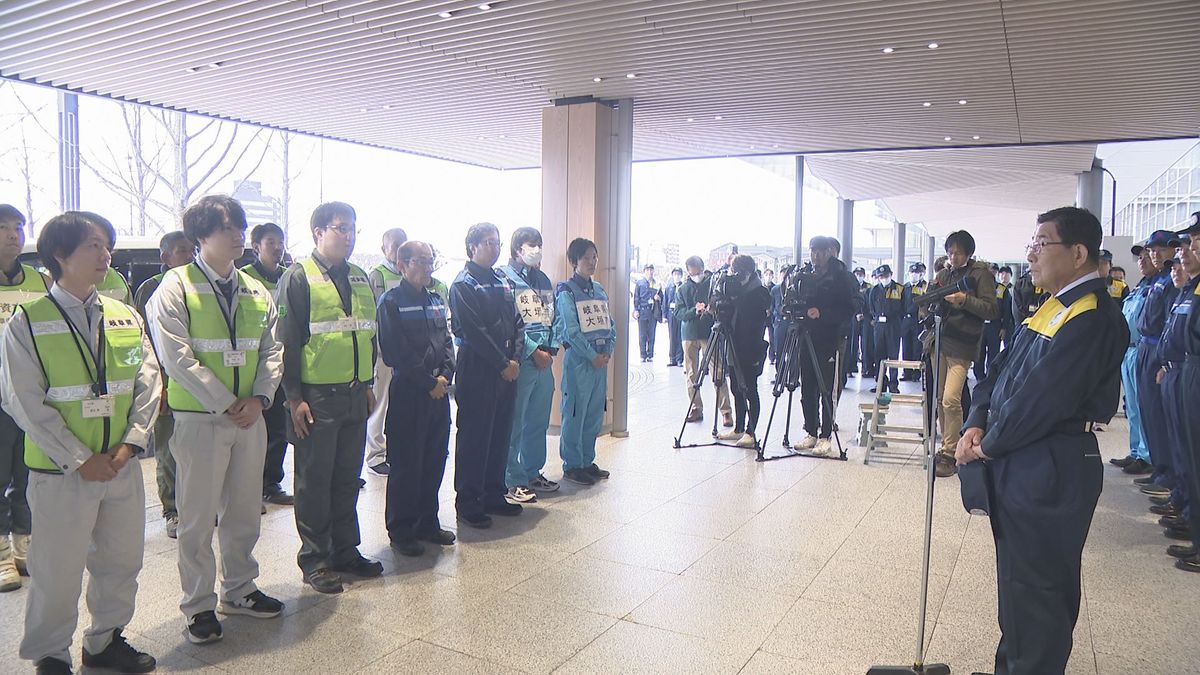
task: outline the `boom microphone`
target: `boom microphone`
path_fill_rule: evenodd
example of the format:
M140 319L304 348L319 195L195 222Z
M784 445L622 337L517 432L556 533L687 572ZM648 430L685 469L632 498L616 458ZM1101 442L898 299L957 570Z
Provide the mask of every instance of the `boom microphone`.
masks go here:
M941 300L947 296L958 292L971 293L974 291L975 285L973 278L969 276L965 276L956 283L929 291L924 294L915 296L914 301L919 305L926 305Z

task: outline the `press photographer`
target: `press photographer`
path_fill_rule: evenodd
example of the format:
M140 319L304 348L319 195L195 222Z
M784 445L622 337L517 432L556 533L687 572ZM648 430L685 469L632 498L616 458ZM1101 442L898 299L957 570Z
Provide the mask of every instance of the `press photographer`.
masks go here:
M730 351L727 357L731 362L731 390L734 400L734 430L718 435L719 440L736 440L739 447L757 448L756 429L761 407L757 381L764 368L768 344L763 338L771 308L771 294L762 284L753 258L747 255L736 255L732 260L728 272L714 276L710 310L720 324L728 322Z
M942 391L938 392L939 418L941 425L942 440L935 468L939 477L948 477L956 472L954 455L964 419L963 396L969 367L979 353L985 322L999 317L994 278L986 263L974 260L975 240L965 229L951 233L946 239L947 267L938 272L927 296L935 296L945 287L960 286L957 290L926 306L922 313L923 318L934 312L943 318L937 381L941 383ZM922 337L925 356L933 361L934 330L927 330Z
M829 454L831 447L830 442L836 411L831 408L829 395L835 379L835 358L842 329L851 320L856 310L857 281L842 261L835 257L840 245L834 238L819 236L810 240L810 254L811 266L791 269L783 283L783 314L808 333L821 371L820 382L824 382L827 391L821 392L812 360L807 354L794 355L800 367L801 402L806 437L794 445L795 449L818 455Z

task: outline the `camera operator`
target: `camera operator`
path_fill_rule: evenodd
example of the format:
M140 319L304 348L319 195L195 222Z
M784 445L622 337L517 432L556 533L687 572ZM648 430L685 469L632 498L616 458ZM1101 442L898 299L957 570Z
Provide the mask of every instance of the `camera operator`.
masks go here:
M812 343L825 391L821 391L812 360L808 354L799 354L801 373L801 401L806 437L794 446L803 450L811 449L814 455L827 455L831 448L830 439L836 411L830 409L824 396L831 393L835 380L834 357L847 324L855 316L858 282L835 253L840 247L835 238L819 236L810 240L811 272L801 275L801 296L807 306L803 311L802 328L807 330Z
M938 378L942 391L937 393L942 441L936 464L937 475L944 478L955 474L956 468L954 455L964 419L963 392L972 361L979 355L985 322L999 317L994 278L987 264L974 259L975 241L966 230L949 233L945 243L948 260L947 268L938 272L931 290L957 284L966 277L973 279L973 290L968 293L960 291L947 296L931 308L942 316L941 357L938 363ZM934 331L930 330L923 337L925 355L933 360Z
M704 357L704 348L710 336L713 325L713 317L706 311L709 300L712 274L704 269L704 262L699 256L691 256L685 262L688 277L678 290L677 313L682 323L685 377L689 385L685 391L690 401L692 397L692 386L702 366L701 361ZM716 393L716 406L723 415L723 427L732 427L733 423L728 385L718 364L714 364L711 375ZM687 417L687 422L697 422L703 420L703 396L698 392Z
M740 370L741 378L731 373L735 413L734 429L717 436L721 440L736 440L738 447L757 448L755 431L760 413L760 400L758 388L758 378L763 372L768 344L763 338L767 323L770 319L771 299L769 291L763 286L752 257L738 254L730 263L729 276L724 281L724 301L731 305L727 310L715 305L719 320L730 322L731 359L736 360L736 365L731 364L730 368Z

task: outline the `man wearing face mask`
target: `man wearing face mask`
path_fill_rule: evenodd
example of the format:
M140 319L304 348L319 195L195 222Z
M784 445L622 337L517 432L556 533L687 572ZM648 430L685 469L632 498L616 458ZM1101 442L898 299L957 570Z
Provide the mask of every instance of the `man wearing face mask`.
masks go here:
M552 365L560 347L560 338L553 330L554 288L550 279L540 269L542 261L542 238L540 232L530 227L521 227L513 233L511 241L511 259L500 271L513 288L517 309L525 326L524 339L516 353L520 362L506 470L507 502L519 504L537 501L537 493L550 493L559 489L559 485L540 473L546 461L546 442L552 401L555 389Z
M1012 297L1011 299L1013 273L1011 268L1006 265L999 268L996 293L1000 318L1000 347L998 347L997 352L1007 347L1010 343L1015 330Z
M391 372L389 368L379 366L377 361L375 384L373 388L377 404L368 420L367 433L367 454L364 462L368 470L376 475L385 476L389 475L390 467L387 462L385 428ZM403 278L398 265L398 250L409 239L404 229L396 227L385 231L382 238L382 252L384 256L384 262L372 269L367 277L377 303L384 293L399 285Z
M1008 287L999 281L1006 274L1002 271L1009 268L996 267L994 274L996 281L995 289L997 302L998 314L996 318L984 322L983 333L979 353L975 360L973 371L977 381L982 381L986 376L990 362L999 354L1001 347L1001 342L1011 321L1011 299L1008 295Z
M902 325L902 352L904 360L915 361L920 358L920 347L919 336L920 332L918 310L916 299L926 292L928 283L925 279L926 266L922 263L918 262L909 266L909 280L904 287L904 301L905 313ZM902 379L908 381L919 381L919 370L905 369Z
M662 310L662 296L661 289L654 277L655 267L651 264L647 264L643 270L643 277L636 282L633 293L634 319L638 321L639 335L639 346L642 362L651 362L653 358L657 324L661 320Z
M691 256L685 262L689 277L682 285L679 294L679 313L682 325L685 376L689 385L685 390L688 400L692 400L692 386L701 368L701 359L705 356L703 352L712 331L714 319L707 311L712 275L704 269L704 262L699 256ZM722 415L724 428L732 427L733 423L728 384L719 369L714 367L710 372L716 393L716 405ZM687 417L688 422L697 422L703 420L703 394L698 392Z
M733 277L729 279L727 288L733 308L730 332L731 352L729 359L736 359L741 376L741 381L730 372L736 414L734 428L717 436L719 440L736 441L737 447L758 448L756 430L761 406L758 389L758 377L762 374L768 345L763 338L766 325L770 318L771 299L756 270L753 258L740 253L732 259L729 269Z
M683 280L683 270L677 267L672 270L670 281L667 285L664 294L666 315L669 331L669 354L668 367L675 367L683 365L682 327L678 312L679 289Z
M871 286L866 282L866 273L864 268L856 267L853 272L856 284L857 294L855 298L855 307L852 319L849 345L848 372L856 374L859 372L859 366L860 356L864 365L863 372L867 371L865 364L869 360L868 351L866 345L867 335L870 331L869 318L866 314L866 295Z
M875 371L877 376L884 360L894 360L900 357L901 324L905 313L903 287L893 281L891 267L885 263L875 270L879 283L870 292L868 300L875 339ZM883 388L892 393L899 393L897 371L894 367L884 375ZM872 387L871 392L875 394L876 388Z
M964 418L964 394L970 396L966 383L971 362L978 355L985 321L996 319L999 314L994 277L987 264L974 259L975 240L967 231L961 230L950 233L946 238L947 267L936 275L932 288L951 287L969 276L973 289L970 293L959 291L947 296L937 304L942 320L940 359L936 364L941 391L936 393L942 432L942 445L937 458L937 475L944 478L956 472L954 455ZM928 331L925 338L924 352L931 362L935 360L933 331Z

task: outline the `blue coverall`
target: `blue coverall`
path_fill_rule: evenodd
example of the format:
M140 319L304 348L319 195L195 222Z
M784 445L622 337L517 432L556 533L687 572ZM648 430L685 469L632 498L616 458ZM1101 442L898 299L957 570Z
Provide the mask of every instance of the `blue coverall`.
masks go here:
M1143 432L1138 395L1137 360L1138 342L1137 323L1149 289L1149 281L1144 279L1128 296L1123 303L1122 310L1130 330L1131 342L1122 363L1122 380L1124 388L1125 411L1129 426L1129 438L1130 456L1150 463L1150 458Z
M1176 485L1176 476L1172 467L1161 390L1156 380L1159 364L1157 349L1169 313L1178 291L1171 280L1169 271L1165 270L1151 278L1146 300L1138 319L1138 331L1140 335L1137 360L1138 396L1143 431L1149 455L1154 468L1154 483L1172 490Z
M555 325L566 351L563 364L560 448L564 471L587 468L594 462L596 441L603 424L607 390L607 368L595 368L593 361L598 354L612 353L617 335L608 310L608 297L602 285L574 274L570 280L559 283L557 288Z
M547 432L555 386L552 368L538 368L533 358L534 351L540 350L555 356L561 343L553 327L554 293L551 281L541 270L529 267L516 259L499 269L513 288L517 307L525 326L524 340L516 352L520 366L506 471L506 482L509 487L528 486L531 480L538 476L546 462L547 444Z
M1188 398L1183 381L1183 368L1186 358L1185 335L1195 290L1200 278L1189 280L1177 294L1166 322L1158 348L1159 366L1166 369L1160 388L1166 425L1164 429L1176 482L1172 488L1171 501L1186 518L1190 515L1191 505L1187 487L1188 475L1187 466L1188 462L1184 424L1192 412L1188 410Z

